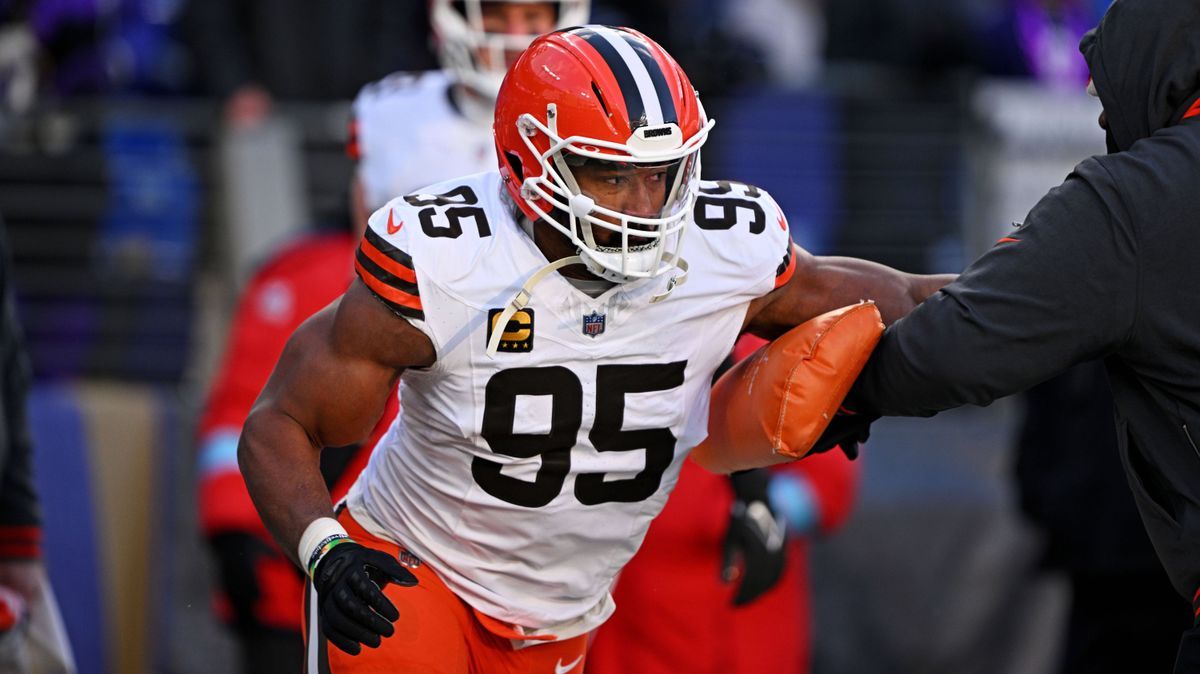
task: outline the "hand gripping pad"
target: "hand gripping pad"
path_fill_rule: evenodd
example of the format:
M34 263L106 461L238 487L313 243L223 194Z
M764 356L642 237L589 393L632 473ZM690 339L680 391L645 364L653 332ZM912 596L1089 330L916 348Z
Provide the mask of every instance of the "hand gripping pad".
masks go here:
M690 452L693 460L711 472L726 473L782 463L804 457L825 430L878 342L884 329L879 311L872 301L864 301L811 319L764 346L726 372L714 386L711 396L707 438Z

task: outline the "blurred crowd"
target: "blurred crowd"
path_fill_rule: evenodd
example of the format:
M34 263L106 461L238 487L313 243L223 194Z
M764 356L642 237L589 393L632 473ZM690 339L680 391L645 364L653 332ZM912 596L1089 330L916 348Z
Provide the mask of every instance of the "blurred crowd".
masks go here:
M238 109L260 110L264 99L324 101L349 99L364 84L391 72L437 67L429 37L427 3L305 1L301 3L163 0L6 0L0 4L0 59L10 107L25 108L37 97L55 98L103 94L198 95L241 100ZM592 19L603 23L634 26L659 40L695 78L698 90L713 94L762 85L805 86L820 77L827 62L873 63L934 75L962 68L981 74L1038 78L1045 81L1073 83L1086 78L1081 59L1076 58L1076 36L1095 24L1107 4L1101 0L856 0L829 4L813 0L654 0L647 2L607 0L595 4Z

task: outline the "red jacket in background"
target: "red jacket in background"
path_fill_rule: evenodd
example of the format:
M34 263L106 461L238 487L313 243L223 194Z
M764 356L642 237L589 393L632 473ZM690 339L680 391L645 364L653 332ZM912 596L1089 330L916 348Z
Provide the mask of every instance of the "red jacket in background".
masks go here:
M223 359L211 388L198 425L199 469L199 522L205 537L226 533L253 533L275 546L251 501L237 464L236 443L244 421L292 333L306 319L341 296L353 279L353 256L358 240L349 233L314 234L288 246L260 268L243 291L232 323ZM301 573L281 554L256 568L261 594L254 611L264 625L301 631L303 586ZM359 472L370 452L360 449L344 470L332 490L335 501L343 495ZM363 448L370 448L397 411L394 395L384 416ZM218 596L218 611L228 618L226 603Z

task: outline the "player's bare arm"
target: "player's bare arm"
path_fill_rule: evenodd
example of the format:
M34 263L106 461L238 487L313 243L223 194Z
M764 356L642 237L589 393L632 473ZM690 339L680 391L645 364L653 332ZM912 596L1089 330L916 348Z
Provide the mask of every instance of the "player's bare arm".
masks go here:
M745 367L747 360L724 375L713 391L708 438L692 452L692 458L711 471L729 472L767 466L806 455L814 447L873 350L886 323L894 322L953 279L950 275L910 275L879 264L853 258L816 257L794 246L776 272L779 287L751 303L742 327L773 341L754 360L755 367ZM810 391L811 395L792 398L789 391ZM858 304L862 300L874 300L874 305Z
M954 275L918 275L901 272L881 264L855 258L813 255L795 246L796 270L788 282L768 294L753 301L747 313L744 329L765 338L773 339L799 324L823 313L864 300L872 300L877 304L884 322L889 325L909 312L927 297L954 279Z
M435 359L433 346L428 337L383 306L359 280L355 280L341 300L308 319L293 335L245 424L239 445L239 462L253 500L267 526L286 553L295 559L298 542L308 524L318 518L332 516L330 497L319 469L319 455L322 447L347 445L367 437L383 410L389 396L404 368L431 365Z

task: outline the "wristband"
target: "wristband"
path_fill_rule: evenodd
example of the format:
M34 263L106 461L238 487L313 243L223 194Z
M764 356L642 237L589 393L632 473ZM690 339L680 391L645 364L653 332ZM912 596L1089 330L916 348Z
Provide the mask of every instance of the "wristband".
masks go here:
M298 548L298 560L310 576L321 558L337 543L349 540L348 532L334 519L329 517L322 517L311 522L302 534Z
M342 543L351 542L349 537L334 534L330 536L322 541L312 555L307 567L307 572L310 578L315 578L315 572L320 561L337 545Z

